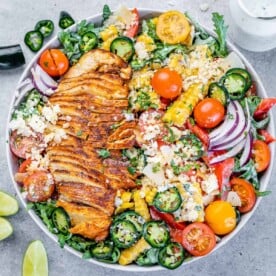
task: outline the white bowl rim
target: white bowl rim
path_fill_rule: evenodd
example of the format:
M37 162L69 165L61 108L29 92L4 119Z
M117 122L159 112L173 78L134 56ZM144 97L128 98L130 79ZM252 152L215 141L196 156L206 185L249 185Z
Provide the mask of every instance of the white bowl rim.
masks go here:
M33 210L28 210L26 201L22 195L19 186L14 179L14 175L12 167L12 154L10 150L9 143L6 143L6 154L8 162L8 168L14 187L21 202L31 217L43 232L58 244L57 236L51 233L44 224L41 219L37 216ZM251 212L243 215L241 221L235 229L218 243L212 252L205 256L199 257L194 257L183 263L180 267L191 263L204 257L208 256L223 246L241 230L254 213L262 198L258 197L256 204ZM166 269L159 265L148 267L144 267L133 264L127 266L123 266L118 264L111 264L100 262L92 258L85 261L107 268L124 271L135 272L145 272L165 270ZM253 76L253 78L256 82L259 91L262 97L268 97L267 93L259 76L253 67L236 47L233 43L227 40L227 45L230 50L238 54L247 68ZM36 53L27 66L21 76L18 82L18 86L24 79L30 75L30 69L37 60L41 53L51 45L58 41L57 34L52 39L45 44L40 51ZM271 153L271 162L269 167L261 179L261 189L266 191L266 189L271 177L275 157L275 144L270 145ZM14 94L10 106L6 126L6 141L9 141L9 123L18 95ZM138 11L146 16L165 12L167 10L157 10L137 7ZM103 14L99 13L84 19L90 22L99 22ZM82 254L65 244L64 248L68 251L82 259ZM274 119L271 115L270 122L268 129L271 134L275 137ZM202 24L199 24L209 33L214 35L214 32ZM73 30L79 22L68 28Z

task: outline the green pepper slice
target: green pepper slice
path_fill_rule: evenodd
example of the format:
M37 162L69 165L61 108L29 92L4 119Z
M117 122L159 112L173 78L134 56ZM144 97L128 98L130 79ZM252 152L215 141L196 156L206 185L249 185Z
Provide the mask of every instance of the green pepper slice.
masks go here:
M68 233L68 231L70 227L70 219L68 215L62 207L58 207L53 211L52 216L51 214L53 224L54 224L58 231L64 234Z
M139 255L135 262L140 266L150 266L158 263L158 257L159 249L157 248L151 248L147 250L146 250Z
M93 32L87 32L82 36L80 44L80 48L82 52L86 52L96 47L98 43L98 39L95 33Z
M44 39L42 34L38 31L30 31L26 33L24 40L25 44L28 46L31 51L36 52L41 49L41 48L43 44Z
M130 60L131 58L134 54L134 46L133 42L130 38L123 36L119 37L118 37L113 40L110 46L110 50L111 52L116 54L126 61Z
M171 213L177 210L180 206L182 202L182 199L177 188L176 187L172 187L162 192L158 192L155 196L153 202L154 207L158 209L159 211L164 212Z
M96 244L96 245L91 248L91 254L94 258L99 259L109 259L112 255L114 248L114 244L112 241L106 240L105 241L101 241Z
M53 33L54 29L54 25L53 21L49 20L42 20L38 22L37 23L35 26L35 30L40 32L43 36L45 38L49 36Z
M183 263L184 259L185 252L183 248L180 243L174 242L172 242L166 245L166 246L159 251L158 257L158 261L160 265L169 269L174 269L178 267Z
M119 248L128 248L136 242L140 236L134 224L131 222L127 220L116 220L112 225L110 229L110 232L111 238L116 246Z
M143 228L143 224L145 223L145 219L137 213L134 211L126 211L115 217L115 221L120 220L126 220L132 222L135 226L138 232L141 233Z
M94 258L101 262L109 263L113 264L111 263L117 263L119 259L120 255L120 250L116 247L115 246L112 252L110 257L106 258Z
M145 223L143 229L143 236L148 243L153 247L156 248L160 248L164 246L165 246L168 241L170 236L168 227L164 221L152 221Z
M252 78L250 74L247 70L240 68L234 68L230 69L226 72L226 76L227 74L236 73L241 75L245 78L246 82L246 86L245 89L246 91L251 87L252 83Z
M67 12L65 11L61 11L60 14L59 20L59 24L60 28L65 29L73 25L75 22L71 15Z
M216 82L214 82L210 84L208 92L208 96L215 99L219 101L225 106L227 105L229 97L227 91L223 86Z

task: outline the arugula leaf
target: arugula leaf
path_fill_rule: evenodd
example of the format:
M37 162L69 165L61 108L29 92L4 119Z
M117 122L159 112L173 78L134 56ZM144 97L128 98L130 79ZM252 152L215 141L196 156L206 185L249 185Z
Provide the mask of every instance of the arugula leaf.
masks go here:
M228 55L228 52L226 42L226 33L228 28L229 27L224 24L224 17L218 13L217 12L213 13L212 14L212 20L214 24L214 31L216 32L217 36L217 41L218 43L216 49L216 55L219 57L224 57Z
M109 6L106 4L103 6L103 16L102 14L103 18L104 21L108 19L112 13Z

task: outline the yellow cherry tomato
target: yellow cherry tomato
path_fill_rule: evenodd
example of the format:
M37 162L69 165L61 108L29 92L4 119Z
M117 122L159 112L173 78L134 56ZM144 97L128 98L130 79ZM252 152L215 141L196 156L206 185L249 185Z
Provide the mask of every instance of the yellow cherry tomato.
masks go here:
M230 232L236 227L236 213L234 207L228 202L219 200L213 202L209 204L205 210L205 220L210 227L214 232L215 234L222 235L228 234Z
M171 44L184 43L186 39L190 33L191 29L189 22L184 14L178 11L169 11L160 15L157 22L156 29L157 36L161 39L160 40L168 44Z

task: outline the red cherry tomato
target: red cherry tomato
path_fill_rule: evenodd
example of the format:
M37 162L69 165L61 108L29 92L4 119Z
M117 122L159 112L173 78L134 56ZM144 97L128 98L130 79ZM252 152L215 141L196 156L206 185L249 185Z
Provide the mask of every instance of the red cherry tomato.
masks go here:
M276 141L276 138L271 135L267 130L263 129L259 130L258 129L258 133L262 136L264 137L264 142L267 144L269 144Z
M199 222L195 222L190 224L183 230L182 243L183 247L191 254L195 256L202 256L207 254L212 251L216 244L216 238L214 232L212 231L210 227L203 223Z
M29 158L25 160L20 164L18 171L18 173L24 173L28 170L27 169L31 163L32 162L31 158Z
M182 79L180 75L175 71L171 70L168 68L162 68L157 71L154 75L152 79L151 84L153 88L160 96L165 98L168 99L173 99L180 95L182 88Z
M46 49L41 55L39 59L39 64L45 72L47 72L50 76L57 77L61 76L65 74L69 67L69 61L68 59L62 51L58 49Z
M198 103L194 109L194 117L196 122L200 127L207 128L213 128L215 127L222 122L225 112L224 106L217 100L213 98L206 98L204 99Z
M186 127L194 134L199 138L206 148L207 149L209 145L209 136L207 131L201 128L193 122L193 123L188 119L186 122Z

